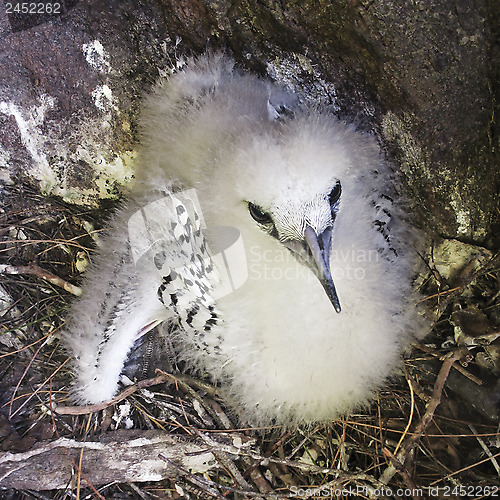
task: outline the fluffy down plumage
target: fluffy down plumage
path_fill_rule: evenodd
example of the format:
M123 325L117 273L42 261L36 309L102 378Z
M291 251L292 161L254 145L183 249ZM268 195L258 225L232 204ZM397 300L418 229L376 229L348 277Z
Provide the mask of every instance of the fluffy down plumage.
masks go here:
M134 356L133 346L144 333L160 323L177 323L176 334L165 326L163 335L171 335L179 358L220 384L241 407L242 419L253 424L276 422L286 424L327 421L366 403L398 366L402 348L422 327L411 283L416 258L411 227L405 221L396 198L393 174L382 158L374 141L340 122L329 111L307 106L269 82L235 70L233 61L222 55L202 57L159 84L145 100L141 117L142 147L136 170L136 182L128 204L118 211L86 281L83 296L73 304L65 340L74 357L74 395L81 404L107 400L118 390L120 373L127 357ZM342 309L338 314L328 297L305 241L306 227L320 242L331 231L330 269ZM239 247L222 240L236 231ZM221 268L222 247L230 273Z

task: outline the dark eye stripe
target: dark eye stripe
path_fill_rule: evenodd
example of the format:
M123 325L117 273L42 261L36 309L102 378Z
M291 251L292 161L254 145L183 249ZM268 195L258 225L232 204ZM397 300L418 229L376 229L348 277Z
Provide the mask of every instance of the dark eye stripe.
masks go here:
M257 222L261 224L268 224L272 222L272 219L270 215L262 210L256 205L250 202L248 204L248 208L251 215L253 219Z

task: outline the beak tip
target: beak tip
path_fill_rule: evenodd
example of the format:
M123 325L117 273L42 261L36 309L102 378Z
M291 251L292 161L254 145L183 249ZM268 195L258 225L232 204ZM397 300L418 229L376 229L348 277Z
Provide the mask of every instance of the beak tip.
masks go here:
M330 276L331 279L321 280L321 284L322 284L328 297L336 312L339 313L341 312L341 307L339 299L333 281Z

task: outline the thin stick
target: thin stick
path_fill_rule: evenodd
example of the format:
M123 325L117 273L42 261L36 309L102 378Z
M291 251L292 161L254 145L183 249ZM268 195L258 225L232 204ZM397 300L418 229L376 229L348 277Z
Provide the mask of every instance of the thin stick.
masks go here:
M45 280L59 287L76 296L80 296L82 292L81 288L70 283L55 275L35 264L31 264L26 266L14 266L2 264L0 266L0 273L9 274L25 274L32 275Z
M449 357L445 359L436 380L433 391L425 412L412 435L409 436L407 440L403 445L401 450L396 456L397 463L399 463L404 467L404 471L408 470L405 462L424 434L426 429L432 420L436 409L440 405L442 392L452 366L458 360L464 355L464 349L458 349ZM398 470L394 463L394 459L386 469L380 478L380 482L387 485ZM394 454L384 449L384 453L389 457Z
M68 357L64 362L60 364L58 368L47 378L44 381L34 392L30 394L27 398L14 412L10 413L14 399L13 395L9 412L9 419L16 415L26 405L54 376L58 371L62 369L69 360ZM16 388L16 392L19 387L19 384ZM23 378L25 375L23 373Z
M483 381L466 370L459 364L454 364L453 367L463 375L478 385L482 385ZM439 358L441 356L432 350L423 344L414 344L418 349L435 357Z
M490 459L499 476L500 476L500 467L497 461L485 443L477 433L476 429L473 425L469 424L469 427L476 437L476 438L486 454Z
M102 410L108 407L116 404L137 391L141 389L164 383L175 378L174 376L161 372L163 373L151 379L142 380L130 386L114 397L111 400L96 404L83 406L60 406L55 408L55 413L62 415L82 415L91 413Z
M490 458L489 456L475 463L453 472L453 473L449 474L446 476L437 480L430 484L430 486L434 486L440 482L447 480L450 478L467 470L469 470L477 466L489 461L493 458L495 458L500 457L500 452L499 452L491 456Z
M409 386L411 398L411 404L410 413L407 424L394 451L394 455L396 455L399 449L407 434L412 423L414 413L415 403L414 392L411 381L408 376L407 370L405 366L406 380Z

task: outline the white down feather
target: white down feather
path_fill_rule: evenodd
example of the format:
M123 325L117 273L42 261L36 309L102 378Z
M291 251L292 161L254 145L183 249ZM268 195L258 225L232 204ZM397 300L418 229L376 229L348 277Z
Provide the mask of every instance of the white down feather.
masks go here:
M180 357L217 382L241 405L242 419L253 424L327 421L368 402L377 388L397 369L402 348L423 328L411 283L416 261L412 232L397 203L393 175L374 142L340 122L327 111L295 104L296 99L269 82L236 71L232 60L218 54L193 61L186 68L160 84L145 101L141 117L142 147L136 170L137 180L129 204L116 214L110 234L84 287L84 296L73 305L66 338L75 360L75 394L80 403L107 400L116 392L121 369L138 336L144 329L170 318L185 315L179 321L184 330L174 336ZM204 276L210 289L208 303L198 300L192 288L184 288L184 313L157 298L162 274L147 261L138 266L129 257L128 222L139 206L187 189L195 189L204 233L212 247L218 247L209 230L217 225L238 229L244 249L248 279L233 291L219 297L216 290L224 270ZM307 222L319 233L331 218L328 195L337 181L341 182L342 192L333 226L331 271L343 312L336 313L321 284L308 267L300 263L283 244L287 237L299 234ZM104 334L106 318L95 320L102 308L116 311L119 300L124 313L110 337ZM249 214L248 203L254 203L274 219L274 235L263 230ZM193 303L214 306L196 329L185 322ZM168 228L175 216L167 212L157 214L159 226ZM167 259L178 261L179 253L174 245L163 244ZM199 326L211 315L217 319L200 338ZM193 254L207 256L200 248L201 240L193 239ZM280 102L292 112L281 113ZM127 261L117 273L117 262Z

